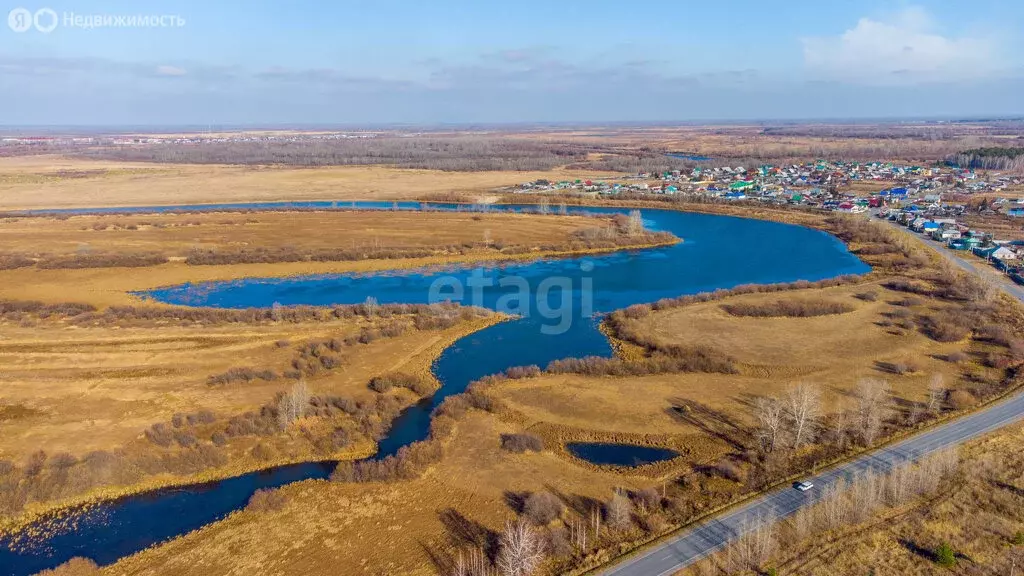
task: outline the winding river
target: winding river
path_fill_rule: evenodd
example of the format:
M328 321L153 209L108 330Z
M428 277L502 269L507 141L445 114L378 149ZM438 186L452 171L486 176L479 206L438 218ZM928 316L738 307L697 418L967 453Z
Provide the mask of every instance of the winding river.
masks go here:
M759 220L662 210L643 210L647 228L672 232L686 241L669 247L611 253L606 255L475 266L365 274L337 274L280 279L253 279L171 287L150 291L145 296L164 302L197 306L237 308L303 304L358 304L371 295L381 303L422 303L438 297L521 314L521 319L501 323L460 339L442 353L433 368L443 387L432 397L404 411L393 424L376 457L386 456L428 435L431 411L446 397L462 392L471 381L513 366L535 364L542 366L558 358L611 354L610 346L598 329L599 315L637 303L745 284L817 280L869 270L833 236L808 228ZM276 468L206 484L157 490L103 503L74 515L69 522L28 544L25 540L0 542L0 573L21 576L57 565L75 556L89 557L102 565L214 522L241 508L256 490L303 480L328 478L333 463L306 463ZM420 204L304 202L84 210L79 212L135 212L349 206L364 208L418 209ZM625 210L586 208L587 212L616 213ZM494 210L519 210L523 207L490 207Z

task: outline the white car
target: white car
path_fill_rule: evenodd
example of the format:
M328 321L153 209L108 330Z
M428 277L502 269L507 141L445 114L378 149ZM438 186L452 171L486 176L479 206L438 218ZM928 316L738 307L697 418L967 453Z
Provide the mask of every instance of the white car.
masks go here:
M794 484L794 487L798 490L802 492L808 491L814 487L813 483L809 481L805 481Z

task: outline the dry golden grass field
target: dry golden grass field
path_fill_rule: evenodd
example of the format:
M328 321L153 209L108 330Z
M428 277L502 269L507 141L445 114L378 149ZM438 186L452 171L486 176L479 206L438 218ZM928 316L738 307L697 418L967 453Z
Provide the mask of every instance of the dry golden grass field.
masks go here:
M554 440L581 436L591 440L655 442L682 450L686 467L709 465L734 449L727 437L755 425L754 403L759 396L782 394L787 387L802 381L820 386L826 413L849 409L856 403L855 386L863 378L881 378L889 381L897 398L922 402L933 377L940 374L945 382L955 383L967 376L980 379L999 378L999 372L976 361L956 365L945 360L946 355L962 351L978 359L991 345L972 341L939 343L913 330L890 325L893 313L910 314L945 305L925 297L912 307L890 305L905 296L874 283L784 293L787 299L818 297L851 305L855 310L841 314L804 318L778 317L771 318L733 317L721 308L722 304L755 303L780 300L779 294L750 294L658 312L635 322L666 345L699 343L726 352L737 361L738 374L681 373L624 378L557 374L513 381L496 388L494 394L529 427ZM877 291L878 299L871 303L853 297L866 291ZM901 374L893 372L900 364L913 369Z
M567 170L528 172L451 172L371 166L351 166L316 168L249 166L155 164L75 159L52 155L0 158L0 210L165 205L312 200L344 201L417 199L439 194L459 193L487 196L495 189L541 178L556 180L600 177L598 173Z
M284 489L288 501L282 510L274 512L243 511L185 537L124 560L104 569L104 574L184 576L206 574L385 574L436 575L451 559L451 550L476 542L483 544L514 515L506 501L514 492L557 489L567 498L603 500L614 486L642 486L644 479L568 465L562 457L549 452L517 455L499 450L499 435L518 429L491 416L475 415L461 422L446 451L451 455L419 479L400 483L344 484L325 482L304 482Z
M375 452L376 436L402 408L418 400L420 395L401 388L381 395L366 386L373 377L394 373L411 374L429 391L437 386L429 367L442 350L460 337L500 320L499 316L456 315L445 329L414 329L411 317L400 314L371 319L360 316L304 321L220 323L168 323L159 320L83 325L52 318L4 324L0 345L0 460L22 464L44 450L51 463L21 491L0 481L0 513L10 519L52 510L54 506L169 484L216 478L287 462L361 457ZM310 397L323 399L308 419L282 429L266 409L279 406L277 398L301 385Z
M283 487L275 507L252 506L221 521L101 569L107 575L292 574L448 574L459 551L482 550L493 556L503 523L517 517L528 494L548 492L563 506L560 515L536 529L562 551L541 568L545 575L598 565L679 523L688 521L753 491L786 465L807 467L802 458L832 457L854 447L853 434L842 433L843 447L797 446L789 463L759 452L752 440L757 399L785 393L794 383L811 383L823 392L823 419L856 406L859 379L884 379L892 385L891 431L919 416L933 378L940 378L950 395L949 412L966 408L951 401L964 388L994 390L1005 384L1007 365L997 365L1013 347L968 328L954 338L930 337L925 327L968 305L936 262L858 225L828 223L811 214L765 211L760 217L795 220L849 234L853 250L886 249L863 254L877 271L867 277L829 287L736 295L664 309L633 317L620 326L664 348L700 346L728 355L734 370L679 371L607 376L555 373L492 382L464 395L460 409L441 411L436 460L415 461L416 470L379 480L308 481ZM322 413L266 434L232 435L220 449L225 462L205 463L199 470L214 474L277 462L330 457L354 458L373 451L373 438L402 407L417 399L412 390L369 391L371 377L403 371L430 382L429 364L448 342L498 319L466 316L444 330L412 330L368 343L343 343L372 322L379 328L403 319L354 317L313 322L237 324L216 323L209 327L104 324L97 326L39 318L8 321L0 341L0 374L9 375L2 425L14 435L1 449L21 459L43 441L75 455L102 447L135 463L153 453L180 478L199 474L176 458L190 451L188 433L217 444L213 434L242 412L257 414L294 388L285 371L299 368ZM192 266L179 262L129 269L46 270L32 267L0 272L0 298L32 298L54 303L77 299L101 306L136 303L124 292L180 282L443 263L436 257L397 261L317 262ZM94 216L47 221L40 238L79 238L110 233L110 250L147 238L147 245L179 257L203 228L219 231L203 238L217 247L236 240L260 246L279 246L278 226L222 223L241 215L212 215L193 226L186 215L160 217L187 225L156 227L148 216L124 217L125 224L96 230ZM631 442L675 449L679 458L634 469L599 467L571 456L563 444L576 440ZM604 531L581 552L564 551L567 530L609 507L616 489L651 507L636 510L626 526ZM561 221L548 230L533 226L544 218L524 217L507 242L529 244L565 237L590 222ZM450 215L411 214L391 231L384 215L372 228L399 244L424 243L431 226L413 220ZM770 309L781 301L829 303L840 312L807 317L739 315L734 310ZM280 378L212 383L208 378L235 368L279 372ZM459 222L451 241L479 237L497 214ZM517 453L504 446L503 435L525 433L539 437L544 449ZM245 218L261 219L350 218L358 214L244 214ZM196 414L211 411L216 421L177 426L174 414ZM166 472L123 484L136 488L167 478ZM287 240L315 248L321 237L301 234ZM336 411L327 396L343 397L359 405ZM361 230L332 232L337 241L365 236ZM470 252L445 261L471 261L484 255ZM58 477L57 465L48 465L43 478ZM637 351L622 346L623 362ZM981 311L996 306L970 300ZM896 288L889 281L896 277L908 283ZM169 447L154 447L167 435Z
M137 303L139 299L128 292L184 283L251 277L275 277L336 272L361 272L510 258L537 257L568 249L579 240L574 233L610 225L607 220L584 217L504 214L373 212L326 211L322 212L284 212L90 216L75 216L65 219L37 217L0 219L1 254L18 254L32 259L103 254L157 253L170 259L164 264L131 268L116 267L57 269L41 269L35 266L0 271L0 298L59 302L74 301L105 305ZM311 261L201 265L189 265L183 261L194 249L228 253L261 249L271 252L284 249L305 253L320 250L406 252L416 257L346 261Z
M366 320L357 318L331 322L181 327L169 326L145 328L97 327L73 327L43 322L31 327L4 325L0 348L0 387L3 391L0 418L5 433L0 438L0 459L19 459L38 449L83 455L92 450L115 448L139 437L150 424L170 420L173 413L191 413L205 408L221 415L232 415L258 408L293 383L282 378L212 386L207 383L207 377L240 367L283 372L304 342L355 335ZM358 400L374 395L366 386L371 377L385 372L408 371L421 352L440 342L450 342L460 328L435 333L414 331L398 337L380 340L340 355L345 368L305 378L313 394L342 394ZM428 369L431 359L414 367L413 372Z
M545 218L521 214L429 212L398 212L296 211L292 212L241 212L127 215L15 218L0 221L0 244L5 252L32 254L86 254L92 252L157 252L172 258L183 258L194 250L248 250L287 247L302 251L325 249L381 250L426 249L442 251L451 248L492 248L486 244L513 245L533 249L546 245L559 246L569 242L572 233L607 224L604 220L575 216Z
M999 376L973 360L954 365L941 358L962 349L973 355L985 351L986 343L936 343L913 331L882 325L898 307L890 303L906 296L873 283L783 294L785 298L819 297L853 304L853 312L816 318L736 318L720 310L722 304L780 299L780 294L753 294L656 313L640 321L665 341L699 341L730 350L741 367L740 374L671 374L640 377L590 377L558 374L501 382L486 392L502 406L495 414L474 412L458 422L443 459L416 480L362 484L308 482L283 489L287 502L279 512L244 511L214 525L106 568L104 574L145 575L242 574L248 572L322 574L445 574L459 550L489 546L506 521L514 517L515 500L519 495L548 491L559 497L568 509L585 517L594 502L606 501L614 489L636 490L668 484L672 495L695 513L726 502L743 491L742 484L718 476L713 470L725 455L736 450L737 429L752 425L751 404L756 396L779 392L797 380L821 384L829 411L853 401L853 388L859 377L880 377L891 381L896 397L920 400L933 374L943 374L948 382L958 382L968 373L979 379ZM667 463L632 470L600 468L572 457L562 445L573 440L629 442L675 448L682 456ZM525 431L543 438L544 452L516 454L500 449L500 435ZM916 365L916 370L902 375L893 374L886 362ZM912 309L926 310L946 304L923 297ZM868 303L853 296L866 291L877 291L878 299ZM590 561L609 558L610 550L597 551Z

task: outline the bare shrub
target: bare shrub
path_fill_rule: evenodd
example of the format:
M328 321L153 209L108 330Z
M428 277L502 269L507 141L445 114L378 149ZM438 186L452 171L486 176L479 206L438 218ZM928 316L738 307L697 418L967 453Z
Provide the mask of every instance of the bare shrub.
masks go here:
M646 304L634 304L622 310L622 314L625 318L632 319L640 319L650 315L652 309L650 305Z
M36 576L99 576L100 570L96 563L89 559L79 557L75 557L55 568L41 571L36 574Z
M869 302L873 302L877 301L878 293L874 291L868 291L855 294L855 297L863 301Z
M668 346L654 355L639 360L627 361L617 358L606 358L594 356L583 358L568 358L550 362L546 368L547 373L573 373L594 376L635 376L651 374L689 372L699 372L732 374L738 372L733 359L722 353L704 346Z
M517 453L521 453L529 451L539 452L543 450L543 441L539 436L529 433L516 433L512 434L501 434L501 448L507 451Z
M255 445L251 451L251 455L256 459L262 461L268 461L275 457L277 453L272 447L261 442Z
M977 403L977 399L970 391L962 389L959 389L950 391L947 397L947 401L954 410L964 410L974 407Z
M257 380L270 381L277 380L279 376L274 372L270 370L257 370L246 367L237 367L220 374L208 376L207 383L210 385L221 385L241 381L247 383Z
M549 492L536 492L529 495L526 500L523 507L523 516L538 526L545 526L561 516L564 511L564 506L560 500Z
M949 316L940 317L932 316L926 316L921 318L920 323L922 333L939 342L957 342L964 339L970 334L971 328L958 322L953 318Z
M9 270L31 266L35 265L35 260L26 256L18 254L0 254L0 270Z
M164 254L149 253L87 253L80 254L46 257L36 263L37 267L43 269L69 269L115 267L146 267L165 263L169 260Z
M388 391L394 387L406 388L421 396L425 396L433 393L433 387L417 375L398 372L381 375L372 378L368 385L369 388L379 393L383 393Z
M505 376L510 379L521 379L537 377L542 373L539 367L535 365L530 365L528 366L519 366L508 368L505 372Z
M947 362L957 364L962 363L969 360L969 356L965 353L960 351L947 354L944 358Z
M173 441L174 437L170 429L163 423L156 423L146 430L145 434L148 440L157 445L163 447L169 447Z
M216 415L210 410L203 409L186 415L186 422L190 425L210 424L216 421Z
M825 300L779 300L772 302L722 304L721 308L731 315L745 317L812 317L847 313L853 311L855 308L845 303Z
M746 475L743 469L737 464L731 460L723 457L715 466L715 471L722 477L732 481L740 483L745 482L746 478Z
M259 513L275 512L281 510L288 501L285 495L280 489L258 489L249 500L246 506L246 510Z

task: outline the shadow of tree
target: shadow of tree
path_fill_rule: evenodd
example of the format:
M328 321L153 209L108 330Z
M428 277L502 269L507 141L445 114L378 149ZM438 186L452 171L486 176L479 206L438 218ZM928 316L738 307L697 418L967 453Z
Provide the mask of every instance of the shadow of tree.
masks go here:
M744 450L751 435L750 431L724 412L712 408L697 401L683 398L673 398L669 400L671 405L666 409L666 413L675 421L695 427L705 433L726 443L739 452Z
M503 496L506 504L511 509L517 514L522 514L527 498L530 496L531 492L527 491L505 491Z
M588 518L593 510L600 510L603 506L602 502L594 498L587 496L575 494L568 494L563 492L551 485L545 485L545 489L562 501L566 508L583 518Z
M911 553L921 558L930 562L934 562L936 560L936 556L932 550L925 548L908 539L898 539L898 543Z
M444 527L447 535L452 544L457 548L468 547L480 549L491 559L497 552L499 537L498 533L479 523L468 518L458 511L452 508L446 508L439 513L439 519Z

